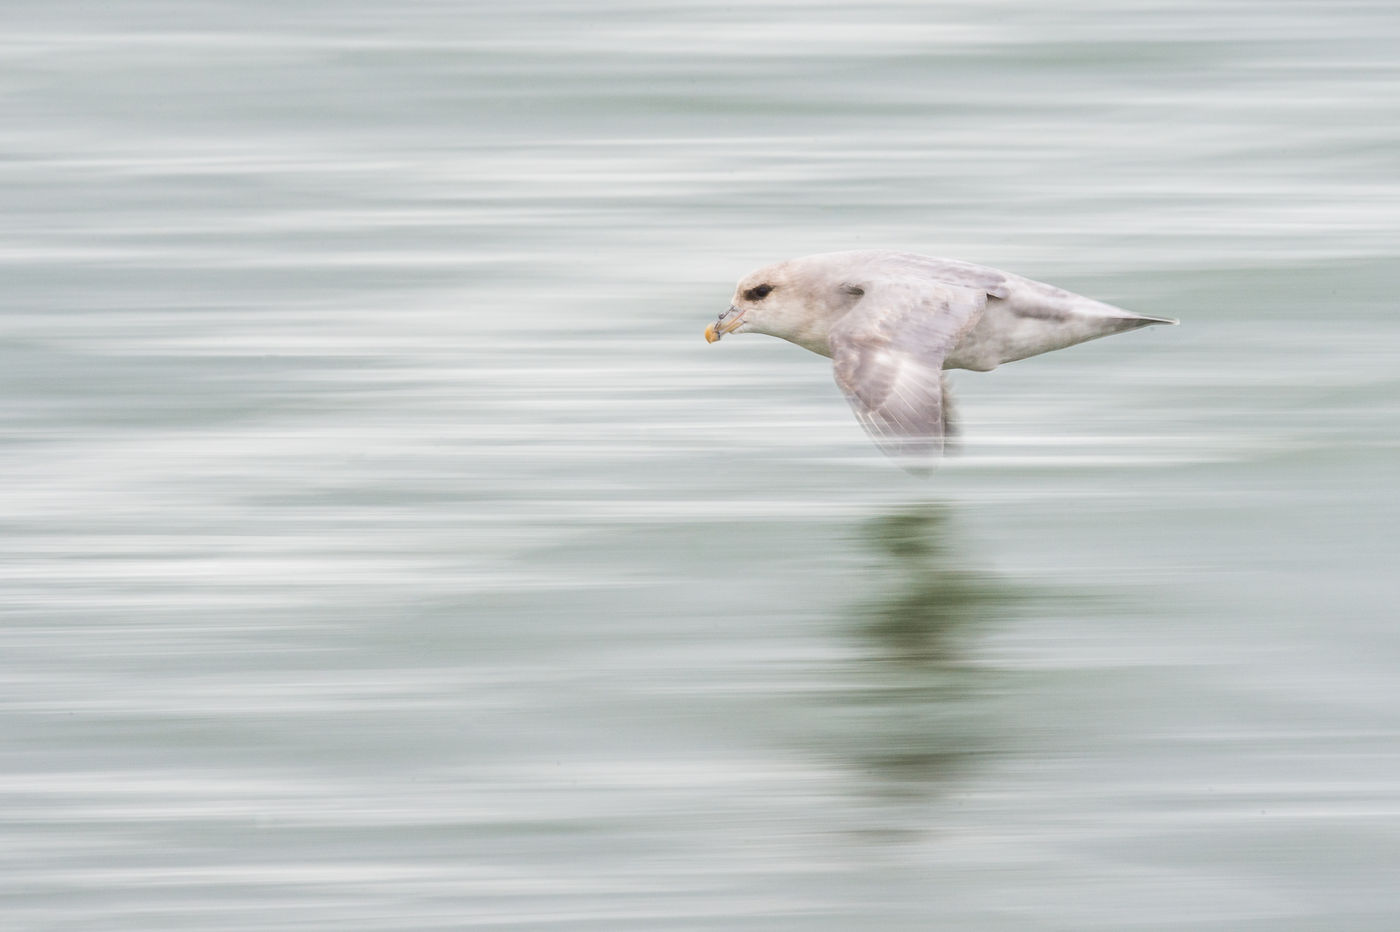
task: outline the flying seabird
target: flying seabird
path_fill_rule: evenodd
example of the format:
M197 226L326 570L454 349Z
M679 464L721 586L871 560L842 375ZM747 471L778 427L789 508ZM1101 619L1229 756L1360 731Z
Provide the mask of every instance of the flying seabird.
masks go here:
M739 281L730 305L704 332L709 343L731 333L756 332L781 338L832 359L835 379L864 428L885 453L907 464L926 464L942 454L946 437L952 434L950 398L942 369L992 370L998 365L1148 325L1178 323L1173 319L1140 315L1024 277L968 262L886 250L827 253L789 260L756 270Z

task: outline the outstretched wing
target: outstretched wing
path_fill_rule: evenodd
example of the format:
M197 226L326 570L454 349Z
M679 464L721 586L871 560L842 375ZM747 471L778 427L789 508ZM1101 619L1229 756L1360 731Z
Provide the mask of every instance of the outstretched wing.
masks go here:
M986 291L919 279L889 278L869 282L859 303L830 329L829 338L836 381L862 425L886 454L902 459L931 460L942 454L950 416L944 409L943 359L986 309Z

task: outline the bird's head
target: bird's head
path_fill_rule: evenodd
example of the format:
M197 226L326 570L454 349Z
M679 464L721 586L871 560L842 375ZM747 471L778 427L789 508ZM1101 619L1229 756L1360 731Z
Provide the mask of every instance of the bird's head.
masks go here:
M737 285L729 307L705 331L706 340L712 343L731 333L755 332L782 338L824 355L829 355L826 336L830 323L846 312L863 293L861 288L826 272L819 265L807 260L791 260L759 269L743 277Z

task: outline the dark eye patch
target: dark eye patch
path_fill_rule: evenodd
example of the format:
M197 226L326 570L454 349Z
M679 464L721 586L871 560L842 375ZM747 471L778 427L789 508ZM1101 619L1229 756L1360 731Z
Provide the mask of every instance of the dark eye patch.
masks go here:
M768 295L773 290L773 286L765 283L750 289L744 292L744 298L751 301L760 301Z

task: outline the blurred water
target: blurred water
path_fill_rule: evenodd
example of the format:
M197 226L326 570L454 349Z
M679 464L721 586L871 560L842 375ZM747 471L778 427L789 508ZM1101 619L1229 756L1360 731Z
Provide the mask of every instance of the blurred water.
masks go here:
M0 495L0 911L5 929L491 928L670 929L1386 929L1400 922L1400 632L1395 623L1400 219L1400 7L1380 2L689 4L122 2L8 3L0 14L0 237ZM958 378L966 451L927 483L891 468L858 431L822 360L770 339L705 344L700 333L746 270L786 255L885 245L986 262L1183 323Z

